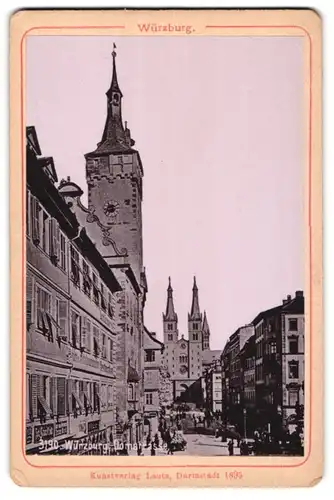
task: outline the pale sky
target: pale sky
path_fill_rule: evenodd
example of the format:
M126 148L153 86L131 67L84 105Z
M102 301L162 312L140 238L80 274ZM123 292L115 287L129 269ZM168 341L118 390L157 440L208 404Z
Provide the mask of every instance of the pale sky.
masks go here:
M180 37L29 36L27 40L26 124L36 127L43 155L53 156L59 179L69 176L86 191L84 154L93 150L101 139L106 116L106 93L111 80L113 41L117 46L117 68L119 84L123 94L123 119L127 121L143 163L144 175L143 225L144 255L149 290L145 312L146 326L162 338L162 313L166 305L166 289L171 275L180 333L187 337L187 314L190 309L193 277L196 273L201 311L206 309L211 332L211 349L222 349L227 338L239 327L251 321L262 310L278 305L285 296L304 288L303 184L305 135L303 116L303 39L298 37Z

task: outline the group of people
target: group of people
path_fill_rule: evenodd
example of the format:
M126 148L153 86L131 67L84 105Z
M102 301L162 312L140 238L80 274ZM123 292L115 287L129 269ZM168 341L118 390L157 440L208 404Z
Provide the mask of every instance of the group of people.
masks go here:
M160 446L167 449L167 455L173 455L174 445L176 438L176 430L171 432L169 428L163 428L159 427L160 436L161 438L161 442L157 432L152 440L150 433L146 436L146 448L150 448L150 452L151 456L156 456L156 450L160 448Z

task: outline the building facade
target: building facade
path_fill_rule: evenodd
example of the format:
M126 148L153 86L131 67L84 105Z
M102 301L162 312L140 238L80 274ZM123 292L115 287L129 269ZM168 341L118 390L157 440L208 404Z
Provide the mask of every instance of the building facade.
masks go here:
M143 433L144 407L144 359L143 355L144 329L143 311L146 299L147 287L145 272L143 265L142 242L142 185L143 169L139 153L133 148L134 142L126 123L122 119L122 103L123 95L119 87L116 68L116 52L112 52L113 66L111 83L107 93L107 116L101 140L93 151L85 155L86 163L86 175L88 190L88 207L81 202L82 190L68 178L60 183L60 192L81 224L90 236L109 267L113 272L121 286L121 291L117 293L116 307L119 320L118 325L116 365L116 395L115 400L118 439L129 440L131 444L141 440ZM124 429L127 429L127 437L124 438Z
M101 445L111 441L115 432L115 342L117 330L117 319L115 315L116 293L120 291L121 287L114 273L108 266L56 188L57 177L53 159L42 157L34 127L28 127L26 164L27 178L26 229L26 315L27 325L26 348L26 453L57 453L67 440L70 444L66 452L80 452L80 445L88 442ZM85 269L95 278L88 281ZM53 442L54 446L46 445L46 441ZM95 447L94 452L103 452Z
M298 432L303 432L304 424L304 382L305 378L304 355L305 346L304 337L305 322L304 311L304 299L302 291L297 291L294 300L289 296L285 303L285 313L282 319L282 388L283 392L282 401L282 414L283 426L292 432L298 428Z
M204 376L205 386L204 396L206 409L213 413L222 412L222 368L220 362L216 362L208 369L206 371Z
M222 379L222 397L223 419L226 425L230 424L235 426L240 434L244 434L243 389L243 377L241 363L240 353L248 340L254 334L254 327L250 324L239 328L229 338L221 357Z
M163 337L165 349L164 350L163 362L167 369L171 377L173 384L173 392L172 399L177 400L186 389L203 375L203 364L206 353L210 352L210 330L206 313L202 314L200 310L198 289L195 277L192 292L192 300L190 313L188 315L188 338L186 339L184 335L180 336L178 326L178 317L175 311L173 295L173 291L170 278L167 290L167 301L166 310L163 314Z
M243 431L245 436L252 436L258 425L256 414L256 396L255 373L255 335L253 334L247 341L241 350L239 355L240 359L240 365L243 391L241 396L244 419L244 426Z
M160 392L162 389L162 356L164 348L163 344L156 338L156 334L145 328L144 333L144 389L145 393L144 410L144 416L145 434L153 437L158 430L161 407L160 402Z
M304 297L302 291L296 291L294 298L290 295L279 305L261 312L253 319L251 335L244 337L246 341L238 347L238 331L230 337L224 348L221 358L222 365L223 411L225 423L235 425L240 433L248 432L252 434L257 429L265 430L274 438L279 440L286 430L292 432L296 430L302 434L304 425Z

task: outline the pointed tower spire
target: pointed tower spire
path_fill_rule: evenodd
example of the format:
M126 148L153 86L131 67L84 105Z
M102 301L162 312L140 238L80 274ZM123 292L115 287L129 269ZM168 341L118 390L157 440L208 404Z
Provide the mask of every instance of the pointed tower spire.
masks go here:
M199 306L198 289L196 281L196 277L194 275L194 282L192 292L193 290L192 299L192 304L189 319L195 320L196 319L201 319L201 315Z
M202 328L202 348L203 350L207 350L210 349L210 330L207 318L206 311L204 311L204 314Z
M113 92L115 92L119 93L120 97L124 97L121 91L118 83L116 65L116 58L117 54L115 48L116 50L116 46L114 42L113 47L112 55L113 59L113 66L112 79L110 87L106 94L109 97L111 97Z
M211 335L210 334L210 330L207 319L206 311L204 311L203 323L202 330L203 334Z
M177 321L177 315L175 312L173 300L173 289L171 285L171 279L169 276L169 284L167 290L167 298L166 313L164 316L164 320L169 321Z
M123 95L120 89L118 81L116 63L116 45L113 43L113 50L111 54L113 59L112 66L112 75L110 87L106 93L107 99L107 116L102 138L93 154L119 154L131 152L134 142L131 137L130 132L126 124L125 128L122 119L122 101Z

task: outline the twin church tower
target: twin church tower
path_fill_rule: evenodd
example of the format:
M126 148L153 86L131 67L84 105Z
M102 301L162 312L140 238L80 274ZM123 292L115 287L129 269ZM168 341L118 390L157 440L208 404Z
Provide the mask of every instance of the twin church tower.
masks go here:
M210 350L210 332L206 314L202 315L200 311L199 302L198 289L195 276L192 291L192 301L190 313L188 313L188 339L185 339L183 335L179 336L178 323L178 317L174 309L173 290L170 277L167 292L167 300L166 311L163 315L164 351L164 363L169 372L174 384L174 397L178 396L192 383L199 379L203 373L203 353Z

